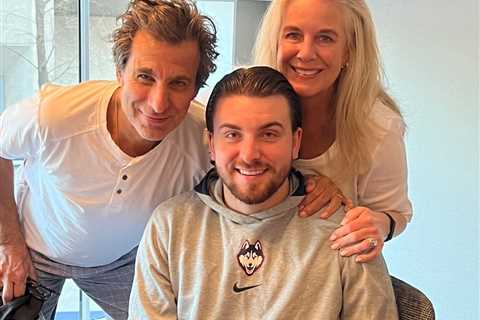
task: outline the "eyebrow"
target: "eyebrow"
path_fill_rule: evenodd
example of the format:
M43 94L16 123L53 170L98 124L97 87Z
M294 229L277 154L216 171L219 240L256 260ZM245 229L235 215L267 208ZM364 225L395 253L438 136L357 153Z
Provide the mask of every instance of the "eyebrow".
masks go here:
M141 67L136 70L137 73L145 73L150 75L154 75L154 73L153 69L145 67ZM180 75L174 77L168 80L178 80L193 81L193 79L185 75L180 74Z
M334 36L338 36L338 34L336 30L328 28L324 29L322 29L317 32L317 34L322 34L326 33L336 35Z
M338 34L336 30L331 28L323 28L325 29L321 29L315 33L318 34L322 34L326 33L336 35L334 36L338 36ZM288 26L283 27L282 31L300 31L301 33L301 29L295 26L290 26L286 25Z
M149 74L153 74L153 70L150 68L141 67L137 69L136 68L136 72L146 73Z
M284 127L280 122L274 121L261 126L259 129L260 130L261 130L277 126L283 129ZM234 124L230 123L226 122L228 123L222 123L224 124L220 125L218 129L223 129L225 128L230 129L241 130L241 127L238 126Z

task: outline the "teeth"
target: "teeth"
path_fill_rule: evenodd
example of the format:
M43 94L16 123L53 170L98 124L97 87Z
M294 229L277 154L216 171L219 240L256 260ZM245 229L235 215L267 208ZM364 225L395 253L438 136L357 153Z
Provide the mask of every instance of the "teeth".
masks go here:
M321 71L317 69L314 70L310 69L301 69L293 67L294 71L300 75L305 76L310 76L318 74Z
M258 169L254 170L240 169L239 169L237 169L242 175L253 176L262 174L265 171L263 170Z

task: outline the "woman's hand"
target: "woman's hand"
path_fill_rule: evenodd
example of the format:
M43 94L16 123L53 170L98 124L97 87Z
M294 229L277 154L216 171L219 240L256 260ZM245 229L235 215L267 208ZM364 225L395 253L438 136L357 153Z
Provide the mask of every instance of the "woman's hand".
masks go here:
M345 211L352 208L352 201L343 195L341 191L328 177L321 175L317 176L309 175L306 178L306 196L299 205L299 215L302 217L309 217L323 208L323 210L319 213L321 218L326 219L336 212L341 205L345 205Z
M383 212L375 212L365 207L355 207L347 212L345 217L341 223L343 225L333 232L330 238L332 242L331 249L340 250L341 256L351 256L357 253L356 262L365 262L370 261L377 257L381 252L384 245L384 239L388 236L390 225L390 220Z

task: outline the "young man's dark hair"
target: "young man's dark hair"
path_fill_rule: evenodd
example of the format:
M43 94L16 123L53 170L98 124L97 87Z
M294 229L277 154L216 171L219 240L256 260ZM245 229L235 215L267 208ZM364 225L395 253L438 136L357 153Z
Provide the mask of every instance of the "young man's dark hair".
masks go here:
M257 66L248 68L240 68L222 78L215 86L210 96L206 109L206 123L208 131L211 133L213 132L213 120L216 107L220 98L232 95L244 95L258 97L265 97L275 95L280 95L286 98L289 106L292 128L293 131L300 127L302 120L301 107L299 99L293 88L285 77L279 72L269 67L263 66ZM256 107L252 104L252 108Z

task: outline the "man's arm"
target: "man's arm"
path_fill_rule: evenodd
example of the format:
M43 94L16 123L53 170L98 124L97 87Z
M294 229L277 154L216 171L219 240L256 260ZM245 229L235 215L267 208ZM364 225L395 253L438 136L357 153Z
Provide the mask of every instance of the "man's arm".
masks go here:
M382 256L380 255L371 261L364 263L356 263L354 257L339 257L341 264L341 273L343 289L343 306L341 316L342 320L366 319L375 320L398 320L398 316L394 293L390 277Z
M24 294L26 279L29 276L35 278L35 274L29 253L22 234L13 193L13 168L12 161L0 158L0 175L5 182L0 185L0 277L3 287L3 293L2 298L5 303Z

